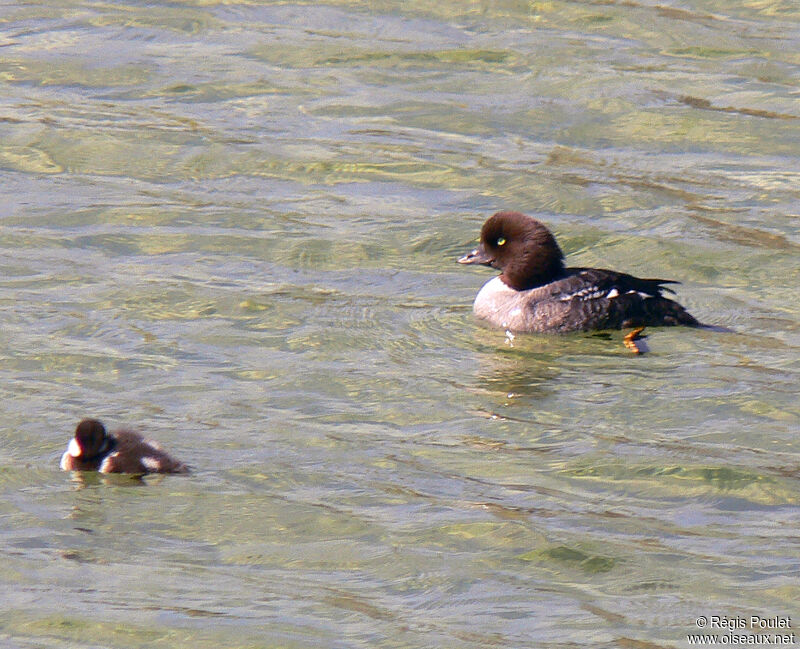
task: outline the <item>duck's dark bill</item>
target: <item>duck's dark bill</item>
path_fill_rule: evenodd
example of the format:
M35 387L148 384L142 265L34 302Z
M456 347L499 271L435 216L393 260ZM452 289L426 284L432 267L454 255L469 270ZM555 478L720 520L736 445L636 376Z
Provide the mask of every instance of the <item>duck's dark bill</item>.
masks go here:
M487 256L485 252L479 248L478 248L458 259L458 263L465 264L479 264L490 265L493 260Z

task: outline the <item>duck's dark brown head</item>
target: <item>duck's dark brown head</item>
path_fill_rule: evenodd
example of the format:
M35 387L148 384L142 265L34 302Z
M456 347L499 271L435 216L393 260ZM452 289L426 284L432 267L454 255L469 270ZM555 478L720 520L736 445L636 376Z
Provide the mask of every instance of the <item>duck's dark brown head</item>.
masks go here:
M501 211L490 217L482 226L479 247L458 260L461 264L480 264L487 265L502 271L500 278L507 285L516 290L525 290L551 282L563 274L564 268L564 256L553 235L540 221L519 212L509 211Z
M70 442L67 453L75 458L84 460L100 455L108 448L109 440L105 427L99 420L93 419L84 419L77 425L74 438Z

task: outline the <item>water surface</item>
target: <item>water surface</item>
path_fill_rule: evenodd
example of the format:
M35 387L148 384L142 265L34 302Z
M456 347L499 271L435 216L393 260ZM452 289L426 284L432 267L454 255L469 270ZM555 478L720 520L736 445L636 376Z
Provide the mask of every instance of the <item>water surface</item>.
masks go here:
M0 644L11 647L658 647L685 646L699 616L798 615L799 438L798 431L800 140L800 10L790 1L648 3L536 2L77 2L8 4L0 14L0 265L2 438L0 456ZM456 266L489 214L506 207L538 215L554 229L572 265L596 265L681 281L678 298L699 319L733 332L653 329L644 358L626 353L619 334L507 337L473 322L470 302L491 271ZM86 415L144 430L195 468L191 477L130 479L69 476L57 463L76 422Z

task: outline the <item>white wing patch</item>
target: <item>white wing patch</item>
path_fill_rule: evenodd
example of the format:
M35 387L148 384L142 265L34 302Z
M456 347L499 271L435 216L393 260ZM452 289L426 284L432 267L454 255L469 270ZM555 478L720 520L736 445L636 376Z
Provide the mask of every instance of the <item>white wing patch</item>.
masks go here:
M594 285L590 285L576 292L564 295L559 300L567 302L573 299L584 300L603 299L613 299L619 297L620 293L616 286L609 289L602 289ZM637 294L643 299L653 298L653 295L641 291L629 290L625 295Z
M159 471L162 467L161 461L157 458L152 456L144 456L140 459L142 463L148 471L155 472Z
M117 453L112 453L105 458L102 462L98 470L102 473L110 473L112 466L112 458L119 454Z
M560 298L560 301L570 301L573 299L584 300L601 299L599 298L612 299L619 296L619 292L616 288L606 289L602 289L594 285L590 285L576 292L565 295Z

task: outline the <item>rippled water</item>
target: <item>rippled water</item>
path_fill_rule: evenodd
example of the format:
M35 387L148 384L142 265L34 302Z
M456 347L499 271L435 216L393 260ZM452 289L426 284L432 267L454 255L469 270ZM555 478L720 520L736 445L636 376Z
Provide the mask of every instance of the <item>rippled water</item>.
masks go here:
M6 4L0 13L0 259L2 442L0 456L0 645L12 647L685 647L699 616L800 615L798 376L800 245L800 8L791 0L648 2L262 2L64 2ZM649 356L629 356L619 335L518 336L513 342L471 320L471 300L490 272L455 265L489 214L504 207L537 214L555 230L570 262L680 280L679 299L701 320L733 331L651 330ZM192 476L134 480L62 473L57 461L77 421L86 415L143 429L195 468Z

